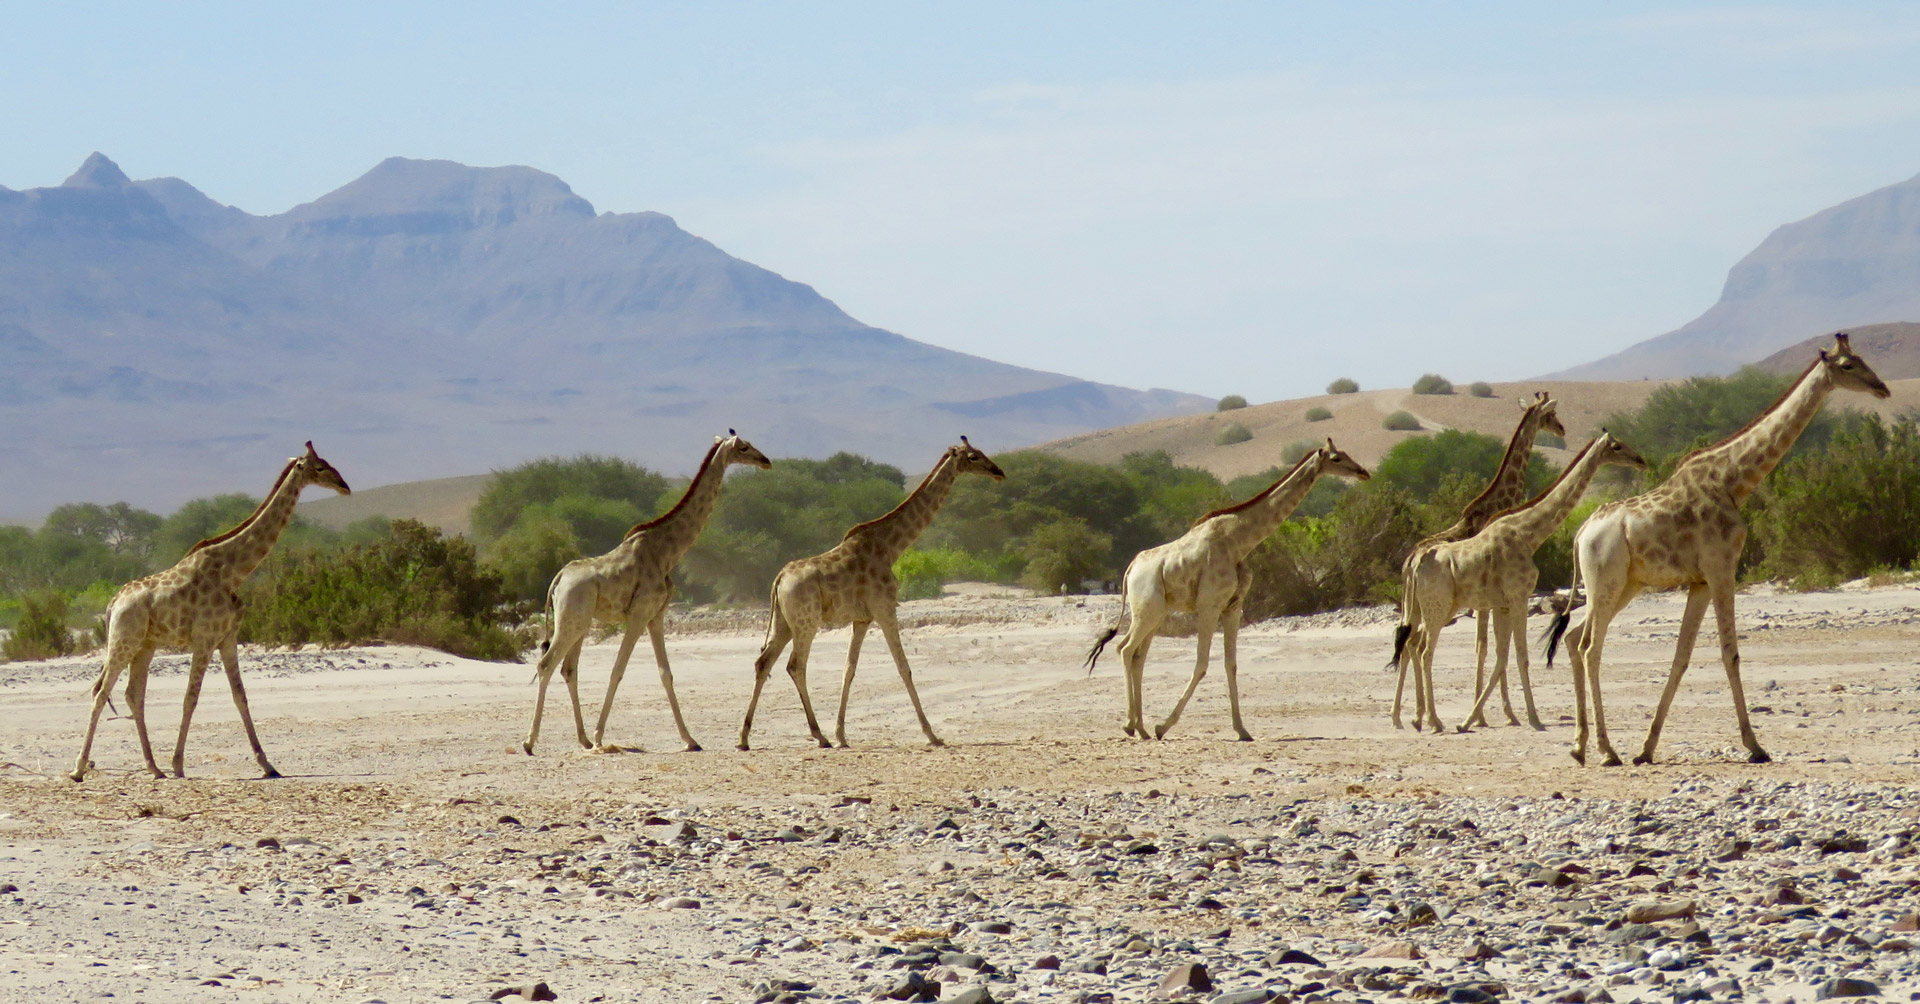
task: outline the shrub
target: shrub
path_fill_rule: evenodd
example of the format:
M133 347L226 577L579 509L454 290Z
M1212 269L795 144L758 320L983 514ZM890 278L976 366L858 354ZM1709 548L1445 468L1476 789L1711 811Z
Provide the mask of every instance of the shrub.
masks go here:
M1880 569L1912 567L1920 550L1920 428L1911 416L1889 423L1877 415L1845 412L1826 450L1789 458L1774 475L1750 524L1765 574L1791 580L1799 586L1826 585L1859 577Z
M1006 576L1005 569L956 548L910 549L893 565L893 571L900 584L900 598L904 600L935 598L943 594L944 584L959 581L998 581Z
M316 644L345 645L381 641L428 646L466 657L502 661L516 659L529 640L521 633L509 631L502 622L512 617L499 575L480 565L474 547L463 537L444 537L437 529L409 520L397 520L390 539L328 551L298 550L277 553L248 587L248 615L241 628L242 640L272 645Z
M1471 384L1469 390L1470 395L1477 398L1492 398L1494 395L1494 390L1490 384L1482 381Z
M1431 529L1419 520L1420 507L1402 489L1368 487L1345 492L1325 516L1288 520L1248 558L1254 579L1243 609L1248 622L1280 615L1312 613L1359 603L1387 602L1397 597L1399 564L1413 544Z
M1439 495L1449 478L1458 478L1470 490L1461 503L1481 491L1494 475L1505 452L1505 443L1491 436L1450 428L1430 436L1407 439L1396 445L1372 469L1373 485L1403 489L1414 499L1427 500ZM1553 479L1554 473L1544 459L1536 456L1530 459L1527 482L1531 491L1543 490Z
M484 545L504 536L518 518L530 509L571 496L615 501L631 506L637 515L628 525L659 509L668 485L666 478L637 464L615 457L584 454L571 458L544 458L492 473L470 515L474 537Z
M1112 548L1112 537L1091 529L1084 520L1065 518L1042 524L1026 535L1019 550L1026 563L1020 577L1021 585L1050 594L1082 591L1085 580L1101 578L1107 567L1105 559Z
M1331 419L1333 416L1330 410L1321 406L1315 406L1306 411L1304 417L1307 422L1312 423Z
M78 646L66 623L68 610L66 598L57 592L45 591L22 596L20 616L0 652L9 661L24 661L41 660L72 654Z
M1327 393L1336 395L1357 393L1360 389L1358 383L1349 378L1344 377L1333 380L1326 388Z
M1393 431L1417 431L1423 428L1418 419L1409 412L1402 410L1398 410L1388 415L1383 421L1383 428Z
M1319 448L1322 443L1311 439L1304 439L1291 442L1281 452L1281 465L1285 468L1290 468L1308 454Z
M1254 438L1253 434L1245 425L1238 423L1231 423L1220 430L1215 439L1217 445L1227 446L1249 441Z
M1536 447L1563 449L1567 448L1566 440L1561 436L1548 432L1541 431L1536 434L1535 443Z
M1794 379L1747 367L1728 377L1699 377L1657 388L1637 411L1609 415L1601 424L1624 441L1632 444L1654 465L1645 479L1651 484L1671 473L1670 461L1689 451L1724 439L1760 414L1791 385ZM1794 447L1795 455L1821 449L1831 436L1835 421L1831 413L1823 412L1815 417Z
M1454 392L1453 385L1446 379L1438 374L1429 373L1423 375L1414 382L1412 388L1413 393L1423 395L1449 395Z
M1218 401L1216 411L1226 411L1242 409L1248 406L1246 398L1241 395L1234 394L1225 396Z

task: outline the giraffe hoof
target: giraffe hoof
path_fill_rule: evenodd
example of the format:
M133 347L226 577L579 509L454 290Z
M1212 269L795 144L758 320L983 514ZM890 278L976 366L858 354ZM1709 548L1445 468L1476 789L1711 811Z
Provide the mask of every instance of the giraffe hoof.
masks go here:
M1772 762L1772 757L1763 750L1755 750L1750 753L1748 760L1749 763L1759 764Z
M824 749L833 749L833 744L823 737L816 737L816 741L819 748Z
M530 756L534 755L533 744L530 742L523 742L522 748L526 755Z
M1569 754L1577 763L1583 766L1586 764L1586 755L1584 751L1573 751Z
M273 767L267 766L263 772L262 779L280 779L283 775Z
M1654 762L1652 755L1647 753L1642 753L1633 758L1634 766L1649 765Z
M947 744L942 740L936 737L930 739L929 742L930 747L939 748L944 748Z
M1462 724L1456 727L1456 733L1461 734L1469 734L1474 730L1470 724Z
M1616 754L1609 753L1602 762L1602 765L1608 767L1617 767L1622 765L1622 762Z
M1244 742L1254 742L1254 737L1247 733L1243 732L1237 736L1237 741Z
M743 741L736 744L736 749L740 751L749 751L750 747L748 743Z
M72 782L79 783L84 779L84 771L75 769L66 775Z
M699 752L703 751L703 747L696 742L689 741L685 751L690 752Z

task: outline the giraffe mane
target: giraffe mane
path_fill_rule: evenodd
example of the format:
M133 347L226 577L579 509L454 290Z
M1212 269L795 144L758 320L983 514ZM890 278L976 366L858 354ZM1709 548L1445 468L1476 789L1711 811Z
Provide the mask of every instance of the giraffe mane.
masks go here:
M1487 521L1488 525L1504 516L1530 508L1536 505L1562 483L1570 473L1593 448L1598 442L1600 437L1595 437L1572 458L1548 487L1529 500L1520 504L1492 514Z
M630 528L623 537L623 541L649 529L654 528L677 514L686 506L702 480L709 474L711 460L725 442L721 440L714 443L708 450L700 464L699 469L683 495L667 512L653 519L639 523Z
M856 524L847 530L843 537L843 542L851 539L859 532L883 523L892 517L917 496L928 484L939 470L952 456L954 452L953 448L949 448L913 491L908 493L904 499L882 516Z
M1500 480L1500 473L1505 470L1510 462L1520 462L1515 457L1520 441L1521 435L1528 421L1536 416L1550 398L1536 397L1533 403L1529 404L1523 413L1521 421L1516 427L1493 477L1483 491L1469 501L1463 509L1463 513L1471 513L1476 506L1483 504L1495 490Z
M253 512L233 527L216 536L200 540L189 549L186 554L190 555L210 546L223 542L239 534L256 520L281 487L293 468L303 458L294 458L289 460L275 481L272 487Z
M1718 442L1687 452L1675 465L1675 471L1698 456L1726 445L1756 427L1761 421L1781 407L1785 401L1800 385L1816 366L1820 365L1824 358L1824 354L1815 358L1796 379L1792 381L1774 401L1758 413L1744 425Z
M1284 474L1272 484L1248 499L1232 505L1211 511L1197 518L1190 525L1190 529L1216 517L1241 512L1255 505L1270 495L1310 460L1321 452L1317 449L1305 454Z

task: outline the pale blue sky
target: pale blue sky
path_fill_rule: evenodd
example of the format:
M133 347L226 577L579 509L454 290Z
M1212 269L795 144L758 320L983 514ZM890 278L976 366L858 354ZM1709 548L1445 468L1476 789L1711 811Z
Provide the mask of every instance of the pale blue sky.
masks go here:
M240 4L8 5L0 38L0 185L54 185L97 148L137 178L174 175L253 213L277 213L338 187L390 154L533 166L558 174L603 211L659 210L736 255L812 285L862 320L950 348L1111 382L1267 399L1315 392L1336 375L1401 386L1428 369L1462 380L1519 378L1586 360L1685 323L1715 300L1727 268L1776 226L1920 171L1920 7L1896 3L1778 7L1725 4L984 4L571 4L549 13L528 5Z

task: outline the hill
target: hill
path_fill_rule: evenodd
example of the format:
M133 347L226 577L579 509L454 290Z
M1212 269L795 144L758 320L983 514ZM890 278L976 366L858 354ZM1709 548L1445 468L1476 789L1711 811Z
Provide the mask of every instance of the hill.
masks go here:
M1847 329L1853 349L1872 366L1877 375L1887 381L1920 378L1920 325L1912 322L1860 326ZM1771 373L1799 374L1820 350L1831 347L1834 332L1828 332L1797 343L1758 361L1754 365Z
M1920 176L1875 191L1778 228L1731 269L1719 300L1698 318L1680 328L1591 363L1549 377L1588 380L1663 378L1729 373L1742 364L1823 332L1920 317Z
M0 469L8 472L0 518L32 519L63 500L124 500L155 510L218 491L264 491L281 462L309 438L355 484L464 474L552 453L590 451L627 456L671 473L689 473L714 435L733 427L775 456L822 456L845 448L901 465L919 465L961 434L1003 451L1075 432L1211 407L1210 399L1169 391L1136 391L1018 367L922 343L857 322L812 288L733 257L658 213L599 213L557 177L526 167L474 168L446 161L388 159L346 186L278 216L255 216L217 202L178 178L135 181L97 153L59 187L0 191L0 428Z

